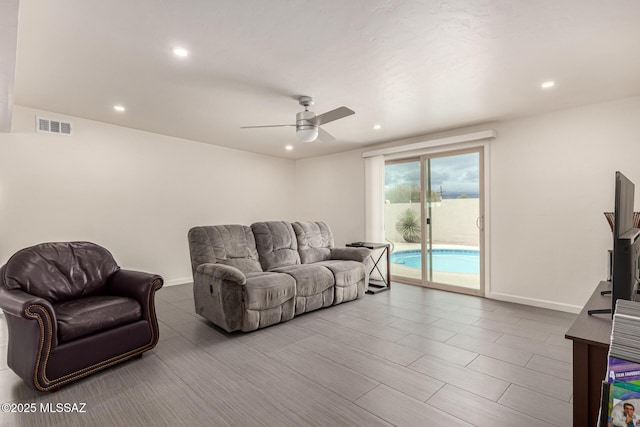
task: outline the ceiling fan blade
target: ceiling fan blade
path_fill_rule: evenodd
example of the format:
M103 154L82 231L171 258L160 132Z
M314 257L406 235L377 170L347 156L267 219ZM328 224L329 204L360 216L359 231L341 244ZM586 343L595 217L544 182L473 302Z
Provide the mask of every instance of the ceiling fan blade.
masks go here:
M346 107L343 106L338 108L317 116L311 121L318 126L320 125L328 123L332 121L346 117L355 113L354 111Z
M285 125L271 125L253 126L245 126L239 127L243 129L256 128L260 128L279 127L294 127L297 125L293 124L287 124Z
M331 142L335 141L335 137L334 137L329 133L323 129L319 127L318 128L318 139L324 142Z

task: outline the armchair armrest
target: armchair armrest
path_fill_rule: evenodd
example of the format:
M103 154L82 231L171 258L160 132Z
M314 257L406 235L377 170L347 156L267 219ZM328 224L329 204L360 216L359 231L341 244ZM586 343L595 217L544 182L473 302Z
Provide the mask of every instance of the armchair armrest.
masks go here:
M361 262L365 262L368 258L371 252L371 249L363 248L349 247L347 248L331 248L330 258L333 260L349 260Z
M56 323L55 313L50 302L44 299L27 293L19 289L8 289L0 287L0 309L11 315L24 318L32 321L33 317L29 315L28 310L30 306L39 305L49 312L50 315L54 324Z
M153 298L155 292L163 286L163 279L161 276L144 272L121 269L112 275L108 284L108 288L111 294L126 297L132 298L139 302L143 310L143 318L148 318L150 307L154 303Z
M221 280L233 282L242 286L246 284L246 276L238 269L228 265L212 263L205 263L200 265L196 269L196 273L203 275L215 280Z
M8 315L35 322L37 323L39 317L42 321L41 328L41 339L46 340L48 345L57 346L57 318L50 302L42 298L27 293L19 289L7 289L0 286L0 308Z

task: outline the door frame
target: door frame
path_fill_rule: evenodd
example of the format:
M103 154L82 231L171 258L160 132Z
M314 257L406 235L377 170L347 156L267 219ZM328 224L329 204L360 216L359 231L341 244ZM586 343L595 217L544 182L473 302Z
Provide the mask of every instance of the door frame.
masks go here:
M475 152L479 153L479 205L480 228L479 232L480 270L479 276L480 280L480 289L474 289L426 280L426 264L423 259L422 265L421 280L396 275L392 275L390 280L424 287L484 297L487 293L490 275L489 262L489 241L488 237L489 221L488 201L489 195L488 158L489 146L487 142L464 144L453 147L441 146L420 151L409 156L393 156L385 160L385 165L399 162L420 160L421 173L421 241L422 249L426 249L425 187L424 189L425 169L425 159L451 156Z
M484 164L483 147L458 149L429 154L425 154L420 156L422 187L421 196L422 252L423 256L422 263L422 282L420 286L437 289L452 291L459 293L484 296L484 229L483 225L484 219ZM478 187L479 195L479 253L480 257L479 290L451 284L436 282L432 280L428 280L427 273L427 264L424 259L425 249L427 249L427 229L431 232L432 223L427 227L426 220L426 193L427 189L423 185L426 181L426 161L431 159L461 155L471 153L478 153L479 181Z

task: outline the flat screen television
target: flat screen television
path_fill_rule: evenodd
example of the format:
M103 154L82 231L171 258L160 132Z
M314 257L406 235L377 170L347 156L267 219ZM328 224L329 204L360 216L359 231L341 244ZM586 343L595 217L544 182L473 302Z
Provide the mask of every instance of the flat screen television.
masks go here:
M634 228L634 201L635 185L619 171L615 174L615 203L613 235L613 268L611 294L611 309L590 310L589 314L609 313L613 316L617 299L633 300L637 292L640 279L640 228Z

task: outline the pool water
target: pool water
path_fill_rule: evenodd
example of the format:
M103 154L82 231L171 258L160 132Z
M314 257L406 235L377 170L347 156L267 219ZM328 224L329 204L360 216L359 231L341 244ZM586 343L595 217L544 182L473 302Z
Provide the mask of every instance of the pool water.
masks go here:
M433 271L438 271L464 273L479 274L480 270L480 265L479 250L434 249L432 252ZM421 250L408 250L393 252L390 257L390 261L396 264L418 269L422 268L422 254Z

